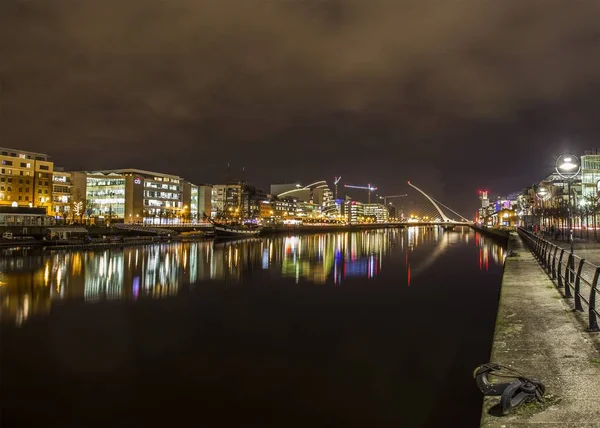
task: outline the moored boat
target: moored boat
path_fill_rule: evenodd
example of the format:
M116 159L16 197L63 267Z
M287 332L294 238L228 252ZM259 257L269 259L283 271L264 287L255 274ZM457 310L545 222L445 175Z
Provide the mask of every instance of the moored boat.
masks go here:
M215 237L218 239L220 238L224 239L237 238L250 237L254 237L259 235L262 229L262 227L249 226L245 225L229 225L217 223L211 219L210 221L213 225L215 233Z

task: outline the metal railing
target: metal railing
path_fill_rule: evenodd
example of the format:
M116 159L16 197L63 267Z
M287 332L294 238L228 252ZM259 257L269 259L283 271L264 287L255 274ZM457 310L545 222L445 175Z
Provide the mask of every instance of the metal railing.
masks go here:
M597 303L600 292L599 284L600 274L600 266L595 265L576 255L568 250L558 246L553 243L522 228L518 228L518 232L532 251L535 256L551 278L556 281L558 288L564 290L563 294L565 298L573 298L576 312L585 312L584 306L587 307L588 317L588 331L596 332L600 331L598 320L600 314Z

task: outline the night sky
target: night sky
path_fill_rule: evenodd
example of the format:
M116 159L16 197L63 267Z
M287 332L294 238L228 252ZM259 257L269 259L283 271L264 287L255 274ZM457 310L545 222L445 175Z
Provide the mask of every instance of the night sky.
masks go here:
M345 184L377 184L383 194L401 193L409 179L458 211L475 212L478 188L488 188L493 195L517 191L550 173L557 153L600 147L600 1L592 0L187 0L0 0L0 145L50 153L56 163L70 170L131 167L178 174L193 182L223 182L230 161L232 174L245 166L245 178L266 189L270 183L299 180L305 183L341 175Z

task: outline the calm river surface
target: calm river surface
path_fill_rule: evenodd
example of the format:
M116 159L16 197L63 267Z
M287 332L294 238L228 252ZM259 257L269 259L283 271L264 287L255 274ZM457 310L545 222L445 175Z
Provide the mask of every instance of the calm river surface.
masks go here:
M411 228L402 230L385 230L269 238L220 243L206 242L161 244L110 250L82 251L0 250L1 425L9 427L205 426L276 427L478 427L482 398L472 378L473 368L489 359L504 256L502 247L464 227L446 233L439 229Z

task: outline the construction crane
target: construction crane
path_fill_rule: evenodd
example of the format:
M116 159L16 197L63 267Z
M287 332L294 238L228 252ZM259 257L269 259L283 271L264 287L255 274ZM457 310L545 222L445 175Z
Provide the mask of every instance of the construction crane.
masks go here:
M383 196L379 196L379 198L384 200L384 205L388 206L387 205L387 200L390 199L404 197L409 196L406 194L402 194L404 195L397 195Z
M346 185L344 185L344 187L349 188L359 189L368 190L368 202L370 205L371 201L371 193L379 188L371 186L371 184L369 184L366 186Z
M342 177L340 176L338 177L334 177L335 194L335 198L337 201L338 197L338 184L340 181Z

